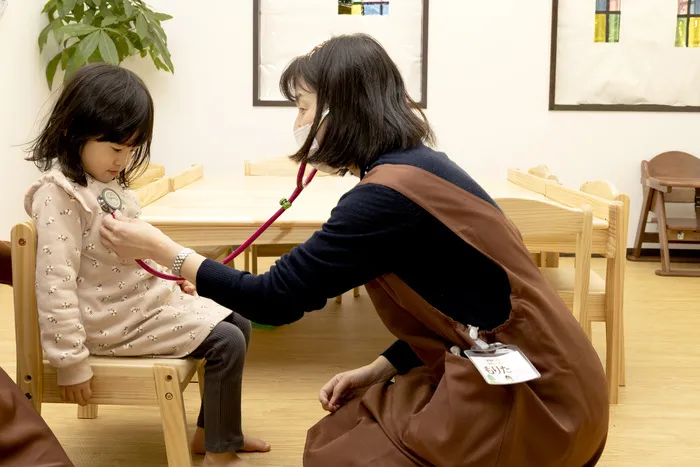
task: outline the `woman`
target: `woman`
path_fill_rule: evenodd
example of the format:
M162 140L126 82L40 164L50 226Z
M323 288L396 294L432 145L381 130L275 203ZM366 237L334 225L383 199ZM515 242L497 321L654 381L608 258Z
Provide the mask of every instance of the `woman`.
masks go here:
M304 456L305 466L352 465L439 465L578 466L595 464L604 448L608 424L607 390L601 363L583 331L534 264L518 233L484 190L447 157L426 147L434 138L426 118L409 97L397 68L377 41L363 34L336 37L291 62L281 78L281 90L299 108L294 133L302 147L291 158L329 172L349 172L362 180L341 199L322 229L281 259L266 274L254 275L233 269L189 252L146 223L106 220L101 232L106 245L127 258L149 257L168 265L185 260L178 272L197 285L198 291L255 322L276 325L294 322L307 312L323 308L327 299L364 283L382 321L400 339L370 365L337 375L322 388L319 401L331 414L309 430ZM516 344L542 376L520 384L488 385L473 363L458 351L485 343ZM428 241L432 251L418 268L413 255Z

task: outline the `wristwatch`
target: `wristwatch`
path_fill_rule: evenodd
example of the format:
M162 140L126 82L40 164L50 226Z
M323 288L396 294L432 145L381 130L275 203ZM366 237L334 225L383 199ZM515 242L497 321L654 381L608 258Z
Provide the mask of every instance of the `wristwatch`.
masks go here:
M181 272L180 271L186 259L186 258L195 251L189 248L185 248L177 255L174 261L172 271L175 276L180 276Z

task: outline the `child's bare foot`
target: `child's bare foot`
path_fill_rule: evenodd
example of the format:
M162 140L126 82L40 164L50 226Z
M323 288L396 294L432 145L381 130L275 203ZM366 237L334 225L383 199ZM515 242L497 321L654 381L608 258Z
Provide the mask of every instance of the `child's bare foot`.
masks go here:
M193 454L203 455L206 453L204 445L205 438L204 433L204 429L199 427L198 426L192 439L190 447Z
M238 450L245 452L266 452L270 451L270 445L258 438L246 436L244 436L244 445ZM197 427L196 431L191 442L191 450L193 454L203 455L206 453L204 445L204 429Z
M226 452L228 453L215 453L207 452L201 467L250 467L251 465L234 453Z
M266 452L270 451L270 445L261 439L253 437L244 436L244 442L243 446L238 451L251 452Z

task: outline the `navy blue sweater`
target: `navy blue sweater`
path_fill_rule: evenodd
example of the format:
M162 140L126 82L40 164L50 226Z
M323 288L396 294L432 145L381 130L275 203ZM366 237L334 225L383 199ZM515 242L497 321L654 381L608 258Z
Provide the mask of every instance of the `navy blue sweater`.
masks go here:
M394 273L433 306L457 321L484 329L491 329L505 322L510 312L510 286L505 272L461 239L426 211L395 190L377 184L364 184L353 188L341 198L327 222L310 239L279 259L267 274L255 275L230 268L212 260L205 260L197 274L197 291L259 324L282 325L297 321L307 312L322 309L329 299L387 273ZM419 167L461 187L495 205L485 191L464 171L443 154L421 145L415 149L390 153L380 157L375 164L404 164ZM398 341L382 354L402 373L422 364L410 347L402 341Z

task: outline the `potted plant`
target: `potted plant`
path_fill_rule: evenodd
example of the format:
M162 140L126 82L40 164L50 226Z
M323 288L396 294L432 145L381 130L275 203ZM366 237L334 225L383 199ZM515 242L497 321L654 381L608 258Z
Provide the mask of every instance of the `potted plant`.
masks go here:
M42 53L47 43L49 34L53 33L60 50L49 62L46 68L46 78L50 90L59 66L65 71L64 80L69 78L74 72L87 63L102 62L118 65L127 57L137 55L143 57L150 56L156 68L169 72L174 73L174 67L167 45L167 37L160 22L173 18L169 15L155 12L142 0L48 0L45 5L42 12L48 16L49 24L39 33L38 44Z

